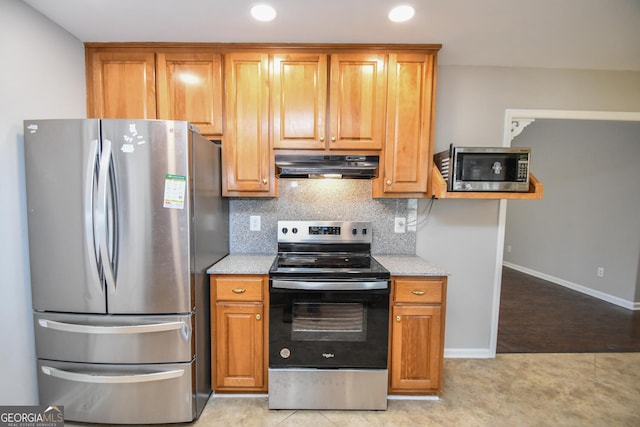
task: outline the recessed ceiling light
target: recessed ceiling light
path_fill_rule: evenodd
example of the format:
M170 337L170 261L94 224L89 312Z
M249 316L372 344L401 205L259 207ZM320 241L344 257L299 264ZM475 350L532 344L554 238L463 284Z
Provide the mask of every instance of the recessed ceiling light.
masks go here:
M276 16L277 14L275 10L272 6L265 4L257 4L251 8L250 12L253 18L259 21L266 22L272 21Z
M389 13L388 17L391 21L396 22L403 22L407 21L413 17L415 13L415 11L413 7L406 5L402 5L394 7Z

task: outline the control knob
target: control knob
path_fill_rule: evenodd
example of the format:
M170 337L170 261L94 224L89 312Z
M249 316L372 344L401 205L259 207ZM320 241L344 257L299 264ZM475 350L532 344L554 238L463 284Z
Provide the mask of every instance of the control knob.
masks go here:
M286 235L288 233L288 229L287 227L283 227L282 229L282 233Z
M289 358L291 354L291 351L287 348L285 347L280 350L280 356L285 359Z

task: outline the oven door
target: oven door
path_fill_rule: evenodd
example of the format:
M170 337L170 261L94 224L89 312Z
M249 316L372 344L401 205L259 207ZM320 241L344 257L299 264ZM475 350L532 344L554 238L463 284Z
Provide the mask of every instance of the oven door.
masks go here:
M278 280L272 278L270 286L269 353L269 368L387 368L389 301L389 280L362 282Z

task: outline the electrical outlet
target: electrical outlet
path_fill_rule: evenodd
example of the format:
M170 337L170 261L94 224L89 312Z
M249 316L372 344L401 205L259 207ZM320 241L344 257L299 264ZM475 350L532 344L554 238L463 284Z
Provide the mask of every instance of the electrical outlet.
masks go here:
M406 218L402 217L397 217L395 218L394 231L396 233L405 233L406 231Z
M513 246L509 245L507 247L507 253L511 253L512 251L512 247Z
M254 215L250 216L250 231L260 231L261 229L261 217L259 216L252 216Z
M598 267L597 270L597 276L600 277L604 277L604 267Z

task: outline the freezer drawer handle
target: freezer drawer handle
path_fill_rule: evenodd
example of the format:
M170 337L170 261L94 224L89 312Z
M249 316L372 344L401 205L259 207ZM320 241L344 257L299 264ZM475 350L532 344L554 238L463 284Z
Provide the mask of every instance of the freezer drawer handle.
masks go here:
M39 319L38 322L40 326L60 331L77 333L98 334L132 334L139 333L162 332L181 329L185 325L184 322L171 322L155 324L127 326L97 326L72 324L43 319Z
M111 376L88 374L83 374L70 372L47 366L42 366L41 369L44 374L55 377L71 381L89 383L112 384L137 383L159 381L178 378L184 375L184 370L175 370L145 374L131 375L115 375Z

